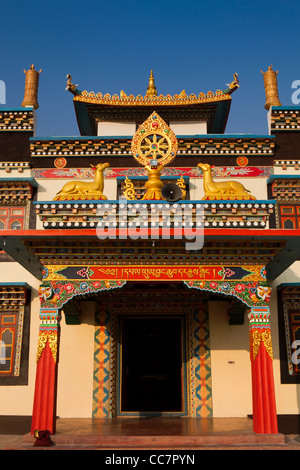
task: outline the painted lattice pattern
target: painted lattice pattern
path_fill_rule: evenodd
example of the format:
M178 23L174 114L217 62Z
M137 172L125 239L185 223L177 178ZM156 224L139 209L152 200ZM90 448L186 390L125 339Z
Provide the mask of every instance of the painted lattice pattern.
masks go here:
M212 416L212 397L211 374L210 352L209 341L209 336L208 313L207 304L203 302L199 302L199 307L192 312L189 316L188 345L189 350L188 371L188 381L187 386L188 394L188 412L189 416L203 418Z
M109 369L110 355L110 337L107 328L107 324L109 323L110 315L104 306L97 304L97 307L95 315L96 322L94 340L94 365L93 384L94 382L93 391L93 410L92 415L96 418L109 417L109 405L108 407L110 392L109 387L110 379Z

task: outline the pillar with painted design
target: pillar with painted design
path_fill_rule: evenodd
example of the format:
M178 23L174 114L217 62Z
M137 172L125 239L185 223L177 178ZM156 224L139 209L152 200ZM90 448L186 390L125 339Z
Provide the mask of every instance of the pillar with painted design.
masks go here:
M257 433L266 434L278 433L277 415L276 408L275 393L273 371L273 356L271 336L271 330L269 320L270 314L269 307L252 307L249 312L248 316L249 320L250 348L250 354L252 373L253 418L253 431Z
M37 363L35 389L33 410L31 432L33 435L36 430L43 431L48 431L53 435L56 430L56 398L57 376L57 370L59 343L60 323L60 314L58 309L40 309L40 318L39 335L36 359Z

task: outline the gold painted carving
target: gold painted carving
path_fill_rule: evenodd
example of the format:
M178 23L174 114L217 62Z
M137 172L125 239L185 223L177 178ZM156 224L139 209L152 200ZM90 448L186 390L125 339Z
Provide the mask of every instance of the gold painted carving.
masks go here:
M261 342L263 342L267 352L272 360L273 360L273 351L272 346L271 333L270 329L265 329L257 328L255 329L250 329L250 345L252 352L252 359L254 362L256 358L260 347L261 346Z
M58 343L58 339L57 334L55 331L51 331L51 332L52 333L48 334L48 338L50 349L52 353L53 358L55 363L57 362L57 357Z
M278 71L276 71L276 72L272 70L272 64L265 73L261 69L261 73L263 74L265 93L266 97L265 110L269 110L271 106L281 106L281 103L279 99L278 90L277 77Z
M48 341L51 352L55 363L57 362L57 353L58 345L57 332L55 331L51 331L48 333L44 331L43 331L39 334L38 343L36 361L37 362L39 361Z
M35 70L34 65L30 65L30 69L26 71L24 68L24 73L26 74L25 81L25 88L24 97L21 107L32 107L37 110L39 107L37 99L38 99L39 74L42 72L42 68L39 72Z
M272 360L273 360L273 352L272 345L271 332L270 330L266 330L262 332L262 340L268 353Z
M145 184L146 192L142 199L143 200L160 200L164 199L162 195L161 191L164 185L160 178L161 174L161 170L163 169L163 165L156 166L154 165L148 165L144 168L146 168L148 172L148 180Z
M135 191L134 186L131 180L126 176L124 190L124 194L126 198L126 199L130 200L134 200L136 198L136 194Z
M229 200L242 200L257 199L239 182L230 180L223 182L217 182L212 179L211 168L210 164L205 164L199 163L198 165L203 171L203 184L205 195L203 199L216 200L220 199Z
M176 184L179 186L182 192L182 199L185 199L186 195L186 186L182 175L181 178L177 180Z
M95 167L91 165L95 171L95 177L93 182L72 181L65 184L61 190L57 194L54 200L107 200L106 196L103 195L104 183L104 178L103 173L106 168L109 167L109 163L105 163L103 164L99 164Z
M36 358L36 362L38 362L46 345L48 338L48 336L46 332L41 332L39 335L38 339L37 354Z

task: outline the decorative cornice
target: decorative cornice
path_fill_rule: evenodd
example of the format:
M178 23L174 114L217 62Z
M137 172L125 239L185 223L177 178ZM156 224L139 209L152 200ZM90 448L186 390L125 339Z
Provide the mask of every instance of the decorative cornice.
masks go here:
M18 203L23 204L27 204L28 200L32 200L33 186L37 185L33 178L0 178L0 200L1 204L14 204Z
M279 159L274 161L274 167L278 167L282 169L283 170L291 170L292 168L295 170L299 170L300 168L300 159L298 160L293 159L281 160L280 161Z
M275 142L273 136L250 136L202 135L193 137L177 136L178 142L178 148L177 155L207 155L242 156L246 157L251 156L269 156L274 154ZM102 138L100 137L82 139L67 137L60 139L46 139L30 138L30 145L31 157L54 157L59 158L80 157L87 156L91 157L104 156L131 156L131 138L111 137Z
M196 201L188 201L175 203L154 204L137 201L131 201L123 208L125 201L106 201L102 203L98 201L78 201L74 204L69 201L55 201L35 203L36 211L43 223L44 228L94 228L101 229L102 219L106 215L103 226L110 228L121 227L125 223L126 227L134 229L140 227L131 220L134 214L145 214L141 223L142 215L137 218L138 224L142 224L141 228L149 230L157 224L157 228L161 225L157 221L157 213L163 209L170 218L169 223L171 228L176 228L176 218L174 214L178 210L178 215L187 210L191 212L191 220L194 228L198 226L199 211L203 212L203 228L230 228L235 229L244 227L249 228L261 228L268 227L269 216L274 212L275 201L267 201Z
M271 112L270 127L271 125L271 132L286 131L300 131L300 107L283 107L279 106L277 107L272 107Z
M0 170L4 170L8 173L12 170L16 170L20 173L27 169L30 169L30 163L28 162L0 162Z
M292 203L300 200L300 175L273 175L268 178L267 183L271 185L272 197L279 202Z
M0 131L28 131L33 132L34 128L34 113L33 109L17 109L0 109Z
M9 310L7 311L13 310L20 307L21 305L25 305L27 302L27 292L30 288L27 284L23 283L17 284L19 283L7 283L9 284L2 283L0 286L0 310L4 311Z

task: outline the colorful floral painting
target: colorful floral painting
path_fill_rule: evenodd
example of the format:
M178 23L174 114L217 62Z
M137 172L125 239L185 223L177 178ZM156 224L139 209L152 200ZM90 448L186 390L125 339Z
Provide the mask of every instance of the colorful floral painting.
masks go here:
M73 178L80 179L93 178L95 173L89 168L50 168L48 169L32 169L31 172L33 178ZM228 177L232 176L245 177L261 177L265 178L271 175L272 167L243 167L238 166L234 167L212 167L212 177ZM147 176L147 172L144 167L133 168L110 168L106 169L104 174L105 178L130 177L143 177ZM162 171L162 176L176 176L203 177L198 167L182 167L178 168L172 167L165 167Z
M255 281L251 282L231 281L185 281L185 284L189 287L220 294L222 294L236 297L249 307L254 306L266 306L269 302L271 294L271 288L265 283Z
M123 287L126 283L126 281L74 281L70 282L58 281L51 281L43 284L39 290L39 295L42 308L49 308L53 307L60 308L64 305L71 299L76 296L86 295L87 294L100 292L100 291Z

